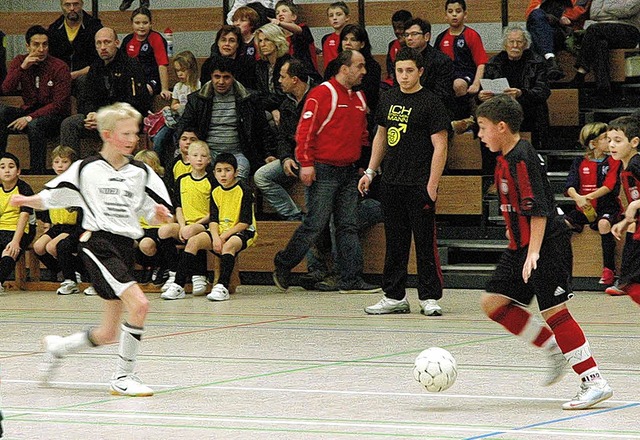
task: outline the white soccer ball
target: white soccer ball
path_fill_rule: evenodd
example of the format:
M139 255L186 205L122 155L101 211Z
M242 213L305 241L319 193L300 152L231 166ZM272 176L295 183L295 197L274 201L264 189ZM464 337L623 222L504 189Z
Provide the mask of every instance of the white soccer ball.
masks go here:
M439 347L431 347L421 352L417 357L414 364L413 374L415 379L424 386L427 391L432 392L441 392L453 385L457 377L457 364L451 353L444 349Z

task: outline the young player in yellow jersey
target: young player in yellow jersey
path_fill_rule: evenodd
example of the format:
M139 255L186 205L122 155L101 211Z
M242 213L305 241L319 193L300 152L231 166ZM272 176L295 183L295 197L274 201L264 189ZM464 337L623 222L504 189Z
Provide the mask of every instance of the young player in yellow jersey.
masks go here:
M253 206L254 198L250 188L245 182L237 177L237 161L234 155L229 153L220 153L214 161L214 174L219 185L212 192L209 229L190 238L180 259L175 281L163 295L176 299L185 298L184 284L193 267L197 252L201 250L209 250L221 258L220 272L218 282L207 296L210 301L223 301L229 299L229 286L230 278L234 268L236 255L254 243L257 237L256 225Z

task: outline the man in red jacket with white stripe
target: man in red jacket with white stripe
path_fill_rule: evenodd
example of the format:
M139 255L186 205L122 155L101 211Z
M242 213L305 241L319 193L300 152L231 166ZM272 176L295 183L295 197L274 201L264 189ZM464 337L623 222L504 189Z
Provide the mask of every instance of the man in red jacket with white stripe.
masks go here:
M285 249L279 252L275 258L274 283L285 291L289 285L290 272L305 256L309 248L328 224L332 215L335 223L339 273L338 287L341 293L379 293L380 288L366 283L361 277L363 266L362 251L357 233L356 217L358 172L355 163L360 157L362 145L368 145L368 138L366 117L367 107L364 93L350 90L360 83L366 71L364 57L358 51L345 50L337 58L339 69L335 76L309 92L296 133L296 157L300 165L300 179L307 187L307 215L302 224L295 232Z

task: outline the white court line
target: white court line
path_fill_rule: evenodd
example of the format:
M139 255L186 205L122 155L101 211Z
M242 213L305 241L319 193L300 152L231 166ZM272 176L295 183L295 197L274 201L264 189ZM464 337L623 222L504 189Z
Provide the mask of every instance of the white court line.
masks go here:
M253 422L260 425L283 426L315 426L335 429L340 428L353 428L409 430L413 432L417 430L426 431L433 435L434 431L455 432L464 432L476 434L486 434L498 431L508 433L514 433L540 436L542 434L584 438L590 437L603 439L608 438L640 439L640 435L618 434L606 432L589 433L584 431L554 430L545 429L535 430L519 429L515 431L509 428L498 427L494 429L483 426L477 428L465 426L443 426L436 424L410 422L409 424L387 423L374 423L309 420L279 420L271 418L249 417L224 417L206 416L198 417L194 416L141 414L128 412L119 413L115 412L105 413L98 411L69 412L65 411L22 411L2 410L7 416L18 415L23 417L31 415L64 417L69 423L71 418L83 418L95 422L96 418L121 420L128 419L137 421L146 420L153 420L181 422L216 422L241 423L244 428L250 429L248 425ZM14 423L21 421L19 417L13 420ZM216 424L215 428L224 428ZM45 422L41 417L38 421ZM203 426L195 426L199 429Z
M453 394L441 393L417 393L395 392L371 391L333 390L255 387L212 385L182 384L178 385L156 384L146 384L153 389L165 389L170 390L174 388L178 389L185 388L187 393L189 389L214 389L240 391L261 392L291 393L314 394L357 395L385 396L431 398L446 398L496 400L500 400L509 401L513 400L522 401L553 401L565 402L567 398L534 397L512 396L484 395ZM79 389L91 387L109 387L109 383L91 382L72 382L54 381L50 383L54 389L56 385L63 387L72 387L75 389ZM3 379L4 384L12 383L29 384L34 384L39 385L40 381L28 380ZM620 404L618 405L640 404L640 401L618 400L610 399L605 402Z

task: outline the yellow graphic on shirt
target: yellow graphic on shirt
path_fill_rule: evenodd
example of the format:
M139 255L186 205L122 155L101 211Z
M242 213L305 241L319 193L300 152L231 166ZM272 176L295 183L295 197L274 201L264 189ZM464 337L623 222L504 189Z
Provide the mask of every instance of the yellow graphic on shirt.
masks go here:
M401 134L407 132L407 123L413 108L407 108L402 105L391 105L388 112L387 119L389 122L393 121L399 123L397 127L389 127L387 133L387 141L389 146L392 147L398 144L401 138Z

